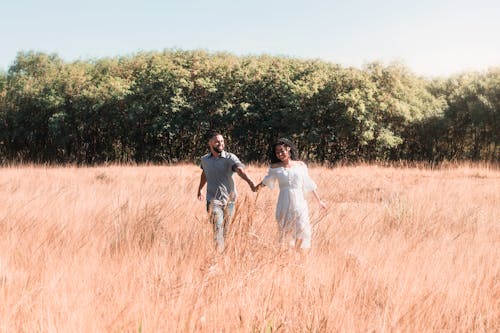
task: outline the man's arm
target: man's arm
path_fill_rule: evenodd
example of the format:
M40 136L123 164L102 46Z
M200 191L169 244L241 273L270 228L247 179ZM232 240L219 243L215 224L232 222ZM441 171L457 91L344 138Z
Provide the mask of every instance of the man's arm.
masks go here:
M198 200L202 201L204 198L201 192L207 181L206 178L205 172L202 169L202 173L201 173L199 185L197 197L198 197Z
M239 176L247 182L252 190L253 191L257 190L256 189L255 185L252 179L248 176L243 168L244 167L239 166L235 168L235 170Z

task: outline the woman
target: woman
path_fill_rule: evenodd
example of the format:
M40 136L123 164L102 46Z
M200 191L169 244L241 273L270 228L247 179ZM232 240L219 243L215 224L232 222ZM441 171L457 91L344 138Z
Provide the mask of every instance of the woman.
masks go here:
M286 235L291 234L293 238L293 243L296 248L307 249L311 247L311 229L307 202L304 196L304 191L312 191L320 206L325 209L326 205L319 197L316 191L317 186L314 181L310 178L306 164L298 159L297 151L293 144L289 139L280 139L271 146L270 153L271 165L267 174L262 181L256 188L258 191L263 185L273 189L277 179L279 185L280 191L276 209L276 217L280 233L280 241L282 241Z

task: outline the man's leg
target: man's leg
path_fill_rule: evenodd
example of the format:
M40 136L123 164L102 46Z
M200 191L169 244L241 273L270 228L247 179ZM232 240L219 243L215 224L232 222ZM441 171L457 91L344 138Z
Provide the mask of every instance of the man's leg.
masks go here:
M214 238L216 246L219 251L224 251L224 235L225 231L224 224L224 211L222 207L218 205L211 204L209 209L210 219L213 226L214 234Z
M224 233L223 231L224 238L226 238L229 232L229 229L230 223L234 214L235 203L233 200L232 202L228 202L224 209Z

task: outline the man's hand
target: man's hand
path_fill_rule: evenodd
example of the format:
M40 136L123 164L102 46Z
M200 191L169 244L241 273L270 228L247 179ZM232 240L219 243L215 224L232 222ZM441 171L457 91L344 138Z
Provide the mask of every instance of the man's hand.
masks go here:
M265 185L261 183L257 184L259 185L254 186L254 187L253 191L256 192L258 192L260 189L261 188Z
M203 201L204 198L201 192L204 186L207 182L205 173L206 172L202 171L200 177L200 181L198 190L197 197L199 201Z

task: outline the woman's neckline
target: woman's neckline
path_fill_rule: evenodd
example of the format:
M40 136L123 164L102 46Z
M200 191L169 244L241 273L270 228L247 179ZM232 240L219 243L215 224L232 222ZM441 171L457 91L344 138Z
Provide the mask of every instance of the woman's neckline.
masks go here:
M287 167L282 166L272 167L270 168L273 169L277 169L281 168L286 169L290 169L297 166L301 166L303 164L298 163L297 164L293 164Z

